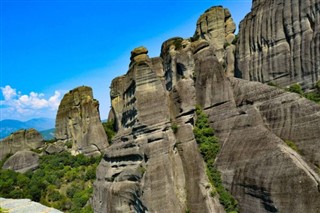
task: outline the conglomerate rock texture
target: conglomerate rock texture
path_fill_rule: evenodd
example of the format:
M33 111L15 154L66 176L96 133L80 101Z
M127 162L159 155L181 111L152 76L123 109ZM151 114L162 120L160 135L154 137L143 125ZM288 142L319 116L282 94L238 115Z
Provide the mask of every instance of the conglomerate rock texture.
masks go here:
M72 90L65 94L59 106L56 118L56 129L55 136L57 140L64 141L72 141L72 146L71 150L73 154L77 154L81 153L89 156L98 155L104 151L108 145L108 139L100 120L99 109L99 102L93 98L92 88L86 86L82 86Z
M6 155L10 154L14 154L19 151L35 149L42 147L44 139L38 131L34 129L29 129L27 130L19 130L13 133L7 137L0 141L0 160L1 160L6 157Z
M210 124L215 130L222 148L214 162L221 174L224 186L237 199L240 212L264 213L269 212L291 212L295 213L308 212L315 213L320 212L320 179L319 175L320 155L320 106L295 94L259 83L230 77L226 72L218 52L216 39L225 36L225 30L216 36L207 37L197 36L192 39L173 38L164 42L162 46L161 57L153 58L148 57L146 48L140 47L132 51L130 64L128 72L112 81L111 88L112 116L115 120L118 131L97 169L97 179L94 184L94 196L91 200L95 213L116 212L226 212L219 202L218 195L211 197L210 192L212 188L206 176L204 162L199 152L193 133L195 105L200 105L209 116ZM286 144L287 139L291 141L298 147L296 152ZM222 7L214 7L205 12L215 11L227 13ZM202 28L198 21L197 30Z
M236 75L248 80L263 82L273 82L280 86L286 86L298 82L305 88L311 88L320 78L320 0L307 0L303 1L299 0L253 0L252 10L244 19L240 24L239 36L239 40L237 48L237 70Z

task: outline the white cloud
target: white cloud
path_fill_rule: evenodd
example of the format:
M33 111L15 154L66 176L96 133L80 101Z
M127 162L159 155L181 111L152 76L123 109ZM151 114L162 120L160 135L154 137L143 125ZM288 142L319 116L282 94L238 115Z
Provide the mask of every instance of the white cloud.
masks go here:
M61 94L59 91L55 91L54 95L53 95L46 99L45 94L41 93L31 92L28 94L23 94L10 86L11 85L6 86L1 88L2 94L5 100L0 100L0 107L1 113L0 120L9 118L16 119L23 119L23 118L27 119L38 116L53 117L59 106L61 98Z
M15 97L17 95L16 90L12 88L8 85L4 87L1 87L1 90L3 95L5 99L6 100L10 100L10 99Z

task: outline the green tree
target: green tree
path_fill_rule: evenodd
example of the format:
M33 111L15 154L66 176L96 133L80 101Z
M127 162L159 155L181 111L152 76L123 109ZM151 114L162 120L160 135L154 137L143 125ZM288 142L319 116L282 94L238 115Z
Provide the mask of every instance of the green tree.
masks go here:
M216 191L212 191L211 194L213 197L217 192L219 195L219 200L220 202L228 213L234 212L238 212L237 202L227 190L223 187L220 173L216 167L215 168L214 162L219 151L220 151L220 147L218 139L214 134L214 130L210 127L207 115L203 112L198 105L196 108L196 120L194 128L194 132L195 138L199 146L200 152L203 157L206 164L206 172L210 183L214 186Z
M103 122L102 124L107 135L110 143L113 137L114 137L116 133L115 124L115 120L111 119L111 120L106 121L108 122Z
M289 92L293 92L298 94L303 95L303 91L301 86L300 85L296 83L296 84L291 85L288 89Z

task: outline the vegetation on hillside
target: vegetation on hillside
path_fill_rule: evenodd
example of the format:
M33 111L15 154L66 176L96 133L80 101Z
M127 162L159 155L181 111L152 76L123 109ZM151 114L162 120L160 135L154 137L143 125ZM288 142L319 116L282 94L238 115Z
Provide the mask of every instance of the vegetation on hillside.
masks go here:
M115 128L115 124L114 120L109 120L106 122L102 122L102 124L107 135L109 142L110 144L112 139L115 136L116 132Z
M320 103L320 81L318 81L315 86L315 90L311 92L307 92L305 93L300 85L296 83L296 84L291 85L287 90L290 92L293 92L299 94L308 99L317 103Z
M0 213L9 213L8 210L1 207L0 208Z
M63 153L52 155L44 155L40 157L40 164L38 169L34 171L30 171L24 174L17 173L11 170L0 170L0 197L11 198L29 198L34 201L59 209L64 212L77 213L89 213L93 211L88 201L92 194L93 190L93 181L95 180L96 168L101 159L101 157L90 158L83 155L72 156L69 152L63 152Z
M306 98L319 104L320 104L320 80L315 84L314 91L308 92L304 92L300 84L296 83L292 85L288 88L286 90L290 92L296 93ZM268 84L269 86L273 86L278 87L274 82L269 82Z
M220 145L219 144L218 139L214 134L213 128L210 128L207 115L202 111L200 107L196 107L196 115L197 115L195 124L194 129L194 133L196 140L199 145L199 148L204 160L206 163L206 171L208 178L210 182L216 190L212 192L212 196L214 196L216 192L219 194L219 200L220 202L228 213L233 213L238 212L237 202L232 196L224 187L222 183L221 175L220 173L214 164L214 162L220 149Z

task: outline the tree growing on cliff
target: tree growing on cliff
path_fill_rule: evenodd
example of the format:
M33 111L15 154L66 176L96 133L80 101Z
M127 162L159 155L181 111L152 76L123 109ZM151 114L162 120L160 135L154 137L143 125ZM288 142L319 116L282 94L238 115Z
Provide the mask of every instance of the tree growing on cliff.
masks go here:
M215 196L216 192L219 194L219 200L220 202L228 213L234 213L238 212L237 202L232 196L224 187L222 183L221 175L220 173L214 164L214 162L220 149L218 138L214 134L214 130L210 127L207 115L203 112L198 105L196 108L196 120L194 128L194 132L195 138L199 146L200 152L203 158L206 163L206 172L210 183L214 186L216 191L211 192L212 196Z

